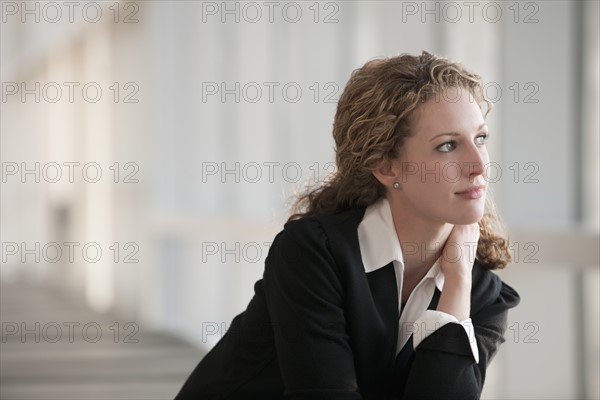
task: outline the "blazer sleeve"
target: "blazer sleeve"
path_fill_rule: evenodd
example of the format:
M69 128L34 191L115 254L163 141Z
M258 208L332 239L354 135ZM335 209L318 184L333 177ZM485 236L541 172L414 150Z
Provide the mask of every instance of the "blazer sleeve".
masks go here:
M519 303L519 297L517 292L494 275L500 287L499 291L491 285L487 289L493 293L497 293L497 297L480 309L471 317L478 346L479 356L479 363L475 363L469 341L470 340L463 327L457 323L450 323L443 326L434 332L417 347L407 381L403 399L480 399L487 367L498 350L501 343L505 342L504 335L507 328L507 318L508 310Z
M317 221L310 219L302 219L291 223L275 238L265 263L265 270L263 279L268 310L273 326L275 345L286 397L295 400L357 400L362 398L358 390L353 357L344 314L344 291L339 271L330 251L326 235Z

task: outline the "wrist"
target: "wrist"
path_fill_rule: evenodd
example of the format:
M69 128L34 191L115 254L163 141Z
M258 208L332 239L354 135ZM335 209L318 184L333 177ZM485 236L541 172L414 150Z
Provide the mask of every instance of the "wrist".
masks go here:
M460 322L468 318L470 314L471 279L461 278L453 276L449 279L445 279L444 284L438 304L437 310L455 316Z
M470 270L469 271L457 270L453 270L451 271L444 271L444 278L445 282L448 282L452 284L461 285L471 285L472 278L472 274Z

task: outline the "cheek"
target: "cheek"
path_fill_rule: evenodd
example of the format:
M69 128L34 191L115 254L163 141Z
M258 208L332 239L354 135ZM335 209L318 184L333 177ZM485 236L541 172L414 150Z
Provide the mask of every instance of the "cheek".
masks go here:
M460 181L463 174L463 170L459 162L448 162L441 165L440 171L440 179L442 184L449 188L453 186Z
M460 179L460 172L456 164L445 164L437 163L424 166L416 173L408 177L404 185L406 195L420 202L432 204L447 200L452 192L455 185Z

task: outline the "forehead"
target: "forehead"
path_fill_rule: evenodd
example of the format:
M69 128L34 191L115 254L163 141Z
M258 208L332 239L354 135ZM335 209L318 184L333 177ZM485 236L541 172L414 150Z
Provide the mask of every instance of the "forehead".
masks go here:
M473 95L466 89L453 87L447 89L426 101L415 110L413 130L415 134L421 132L427 136L432 136L440 133L449 132L468 133L480 126L484 121L483 115L480 107Z

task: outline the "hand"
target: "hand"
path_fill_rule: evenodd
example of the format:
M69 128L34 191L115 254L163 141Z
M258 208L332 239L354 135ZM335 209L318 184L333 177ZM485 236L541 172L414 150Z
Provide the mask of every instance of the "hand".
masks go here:
M477 245L480 234L478 223L467 225L455 225L450 234L443 249L440 266L445 276L450 278L457 277L470 278L473 264L475 260Z

